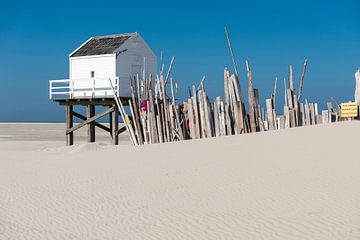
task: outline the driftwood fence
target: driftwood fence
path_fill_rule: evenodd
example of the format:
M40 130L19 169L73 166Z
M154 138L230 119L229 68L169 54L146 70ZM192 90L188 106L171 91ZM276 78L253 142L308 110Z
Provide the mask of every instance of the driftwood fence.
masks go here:
M276 113L276 106L277 80L275 80L274 91L269 99L265 100L265 110L261 108L258 88L253 88L252 79L252 73L248 62L246 60L248 88L248 106L246 107L237 74L231 74L227 68L224 69L224 99L218 96L212 102L206 93L204 78L198 86L193 85L190 91L190 98L177 105L176 100L177 85L170 76L174 58L172 58L170 66L166 74L163 74L163 65L159 75L154 78L150 75L149 77L139 76L134 77L131 84L132 94L129 104L129 116L125 111L123 105L119 107L133 144L137 145L170 142L191 139L195 139L267 131L333 122L338 120L338 109L333 108L332 103L328 103L328 109L319 113L317 103L301 102L302 88L307 66L307 60L305 60L303 70L300 77L299 90L297 95L294 86L292 66L289 66L289 76L288 83L284 80L285 99L282 114Z
M234 69L234 75L225 67L224 71L224 99L218 96L212 102L207 95L203 78L198 86L193 85L189 92L190 98L178 105L176 97L177 87L170 75L174 62L174 56L171 60L168 70L164 74L164 64L162 64L159 75L145 77L145 69L142 76L137 75L132 80L131 88L132 95L129 101L130 117L125 111L120 100L116 99L132 142L135 145L169 142L191 139L195 139L257 132L290 128L333 122L339 121L339 107L334 108L331 102L327 103L327 109L319 112L317 103L301 102L302 92L308 62L306 59L299 80L299 89L296 95L292 66L290 64L288 80L284 79L284 102L282 115L276 112L277 79L275 80L273 93L265 102L265 110L261 107L258 89L253 87L252 72L248 60L246 62L248 89L248 106L246 106L240 83L236 64L228 32L225 27L225 32L228 46Z

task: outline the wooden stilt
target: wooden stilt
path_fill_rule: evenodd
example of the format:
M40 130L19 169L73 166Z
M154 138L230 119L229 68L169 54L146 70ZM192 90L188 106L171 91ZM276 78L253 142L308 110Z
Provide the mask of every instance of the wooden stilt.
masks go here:
M93 121L88 124L88 142L95 142L95 121ZM92 118L95 114L95 105L88 105L87 108L87 119L88 119Z
M73 127L73 106L71 105L66 105L66 130L67 130ZM73 132L67 133L66 131L66 145L68 146L73 145L74 141L74 137Z
M118 145L118 119L119 111L117 106L115 102L114 102L113 106L114 110L111 114L112 116L111 115L112 121L111 119L112 125L111 130L112 128L112 134L113 138L112 140L114 145Z
M112 114L110 111L108 118L109 116L109 128L110 132L109 130L111 136L113 137L112 126L113 128L112 119ZM111 108L110 106L109 108Z

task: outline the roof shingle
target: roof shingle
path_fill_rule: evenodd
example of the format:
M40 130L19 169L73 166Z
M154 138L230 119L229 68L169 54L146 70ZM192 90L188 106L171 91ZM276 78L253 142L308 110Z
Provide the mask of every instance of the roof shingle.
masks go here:
M95 37L91 38L86 44L81 47L76 51L69 56L72 57L89 56L93 55L112 54L131 37L131 34L121 34L117 35L105 36Z

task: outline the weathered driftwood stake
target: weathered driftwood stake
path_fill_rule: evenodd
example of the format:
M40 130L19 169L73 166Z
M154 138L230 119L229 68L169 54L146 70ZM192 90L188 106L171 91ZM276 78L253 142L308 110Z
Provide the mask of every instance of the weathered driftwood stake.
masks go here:
M358 69L355 74L355 82L356 80L355 85L356 83L355 88L355 102L359 104L360 106L360 69Z
M305 75L307 67L308 60L306 58L305 60L303 70L301 75L300 82L298 97L298 100L299 102L302 94L303 82Z
M249 110L249 114L250 122L251 132L256 132L257 130L257 125L255 116L254 97L254 92L252 82L252 73L250 69L248 61L246 59L246 63L248 82L248 92Z

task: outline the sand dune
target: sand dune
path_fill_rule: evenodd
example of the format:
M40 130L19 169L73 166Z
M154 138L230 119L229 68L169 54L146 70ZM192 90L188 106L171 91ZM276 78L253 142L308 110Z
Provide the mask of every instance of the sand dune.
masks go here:
M87 144L80 142L71 147L65 147L61 131L53 133L52 138L29 140L25 138L12 136L11 125L7 131L0 131L0 239L288 239L360 239L360 161L358 144L360 133L360 122L348 122L255 134L134 147L129 145L111 146L105 141L98 144ZM53 127L43 125L44 129Z

